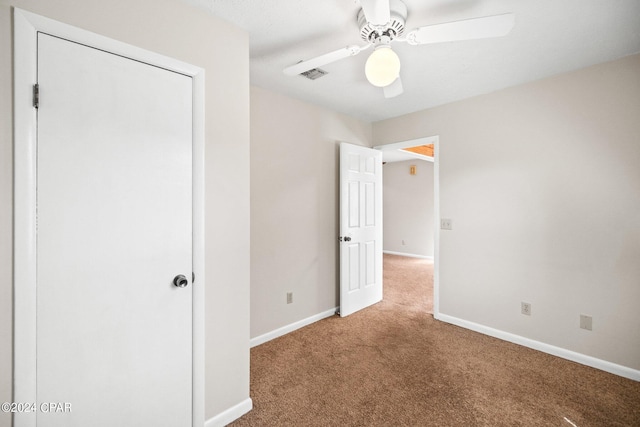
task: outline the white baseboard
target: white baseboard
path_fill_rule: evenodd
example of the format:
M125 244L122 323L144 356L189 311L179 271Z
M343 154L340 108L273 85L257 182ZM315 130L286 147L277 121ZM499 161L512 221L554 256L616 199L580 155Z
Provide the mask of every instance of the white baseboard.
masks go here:
M394 255L409 257L425 259L432 259L435 257L431 256L427 256L414 254L391 251L383 250L383 253L387 254Z
M250 339L250 348L257 346L266 342L284 335L298 329L325 318L333 316L338 308L337 307L290 324L254 338Z
M249 412L253 407L251 398L248 398L243 401L237 404L217 415L207 420L204 425L206 427L221 427L225 426L241 417L243 415Z
M434 317L438 320L458 326L533 349L562 358L627 378L640 382L640 370L634 369L593 357L555 346L496 329L445 314L439 313Z

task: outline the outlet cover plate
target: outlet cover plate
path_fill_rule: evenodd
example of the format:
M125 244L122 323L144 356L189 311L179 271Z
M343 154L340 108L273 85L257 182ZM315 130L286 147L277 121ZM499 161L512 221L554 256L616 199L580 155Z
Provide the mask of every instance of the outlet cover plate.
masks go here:
M585 315L581 314L580 317L580 328L583 329L587 330L592 331L592 316Z

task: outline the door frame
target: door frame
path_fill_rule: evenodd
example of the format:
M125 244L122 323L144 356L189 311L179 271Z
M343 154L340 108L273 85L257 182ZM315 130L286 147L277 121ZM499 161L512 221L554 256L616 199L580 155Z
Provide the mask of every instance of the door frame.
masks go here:
M192 381L192 426L204 426L204 344L204 286L205 282L204 255L204 69L44 17L15 7L13 11L14 51L13 77L14 133L14 224L13 247L14 260L13 281L14 303L14 343L13 398L15 402L36 402L36 234L37 110L33 104L33 87L37 80L37 33L42 32L191 77L193 84L193 240L193 270L196 280L193 285L192 320L193 324ZM35 424L36 418L34 413L15 414L14 422L17 427ZM87 100L92 101L89 93Z
M434 144L434 170L433 174L434 184L434 271L433 278L434 282L433 291L433 315L435 319L440 319L439 302L439 294L440 274L439 270L440 258L440 195L439 166L440 160L439 135L424 137L415 139L380 145L372 148L384 151L399 150L405 148L414 147L420 145Z

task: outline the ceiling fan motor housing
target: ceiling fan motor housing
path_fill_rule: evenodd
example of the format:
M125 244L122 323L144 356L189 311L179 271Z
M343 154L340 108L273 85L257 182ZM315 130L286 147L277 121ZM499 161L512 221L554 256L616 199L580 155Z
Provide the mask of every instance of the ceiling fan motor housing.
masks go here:
M388 36L391 40L402 35L405 29L405 25L407 14L407 7L401 0L390 0L390 21L384 25L373 25L368 22L365 16L363 9L360 10L357 17L361 38L368 43L372 43L382 36Z

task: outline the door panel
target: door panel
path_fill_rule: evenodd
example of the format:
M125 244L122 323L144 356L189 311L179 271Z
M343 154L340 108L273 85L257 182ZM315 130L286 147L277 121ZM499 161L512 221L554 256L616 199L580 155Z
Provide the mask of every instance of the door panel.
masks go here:
M381 152L364 147L343 143L340 147L340 229L341 233L340 254L340 315L345 316L380 301L382 296L382 171Z
M192 394L192 285L180 289L171 283L177 274L192 278L192 78L42 33L38 37L38 80L42 100L38 110L37 197L37 402L68 402L73 406L70 413L38 413L38 426L191 426Z

